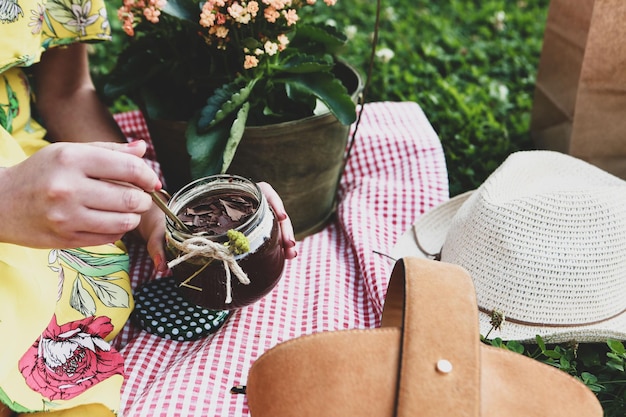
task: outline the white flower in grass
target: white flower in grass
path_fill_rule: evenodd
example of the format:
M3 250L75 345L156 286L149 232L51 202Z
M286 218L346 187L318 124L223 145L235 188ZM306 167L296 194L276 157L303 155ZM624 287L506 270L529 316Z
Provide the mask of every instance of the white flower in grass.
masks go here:
M503 31L505 28L506 13L503 11L498 11L492 16L491 21L494 27L497 31Z
M502 102L508 102L509 90L506 85L496 82L491 82L489 85L489 95L497 99Z
M383 63L388 63L395 55L394 51L389 48L385 47L378 49L375 54L378 59Z
M352 40L356 35L358 31L358 29L356 25L349 25L345 27L344 32L348 40Z
M389 6L384 9L384 14L387 20L392 22L397 20L398 18L398 16L394 8L390 6Z

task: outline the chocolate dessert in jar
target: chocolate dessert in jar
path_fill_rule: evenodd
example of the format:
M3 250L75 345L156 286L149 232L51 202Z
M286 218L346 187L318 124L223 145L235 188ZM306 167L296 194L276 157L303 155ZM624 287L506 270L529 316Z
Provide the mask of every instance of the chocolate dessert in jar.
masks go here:
M280 239L279 225L271 208L258 186L248 179L234 175L216 175L197 180L187 185L174 194L167 205L187 227L189 231L184 231L170 219L166 219L166 250L171 271L178 284L178 290L183 297L194 304L216 310L233 310L252 304L270 292L280 280L285 261Z

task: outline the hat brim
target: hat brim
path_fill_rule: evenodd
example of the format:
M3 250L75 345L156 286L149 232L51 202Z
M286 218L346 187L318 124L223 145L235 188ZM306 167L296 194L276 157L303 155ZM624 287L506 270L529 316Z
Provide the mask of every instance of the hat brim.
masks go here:
M536 336L541 336L545 343L561 343L574 341L584 343L604 343L609 339L626 340L626 312L604 321L588 325L562 327L548 326L533 326L514 323L507 320L505 311L505 321L499 329L492 328L491 315L479 310L479 320L480 334L491 339L499 338L506 341L514 340L524 343L536 343ZM476 190L472 190L456 196L437 206L420 216L410 228L404 232L393 247L390 254L395 259L400 259L406 257L431 258L440 253L446 239L452 220L457 212Z
M392 249L390 255L395 259L406 257L432 258L435 254L439 253L444 243L451 221L459 209L474 192L473 190L456 196L430 210L419 217L415 223L401 236Z

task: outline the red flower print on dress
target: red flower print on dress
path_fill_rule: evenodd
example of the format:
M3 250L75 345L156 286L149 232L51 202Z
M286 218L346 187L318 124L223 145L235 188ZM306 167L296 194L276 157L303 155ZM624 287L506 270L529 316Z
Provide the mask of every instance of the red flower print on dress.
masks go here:
M116 374L123 375L123 357L103 339L114 329L109 317L90 317L58 326L55 315L48 327L36 342L32 345L19 362L19 368L29 387L50 400L67 400L77 396L96 384Z

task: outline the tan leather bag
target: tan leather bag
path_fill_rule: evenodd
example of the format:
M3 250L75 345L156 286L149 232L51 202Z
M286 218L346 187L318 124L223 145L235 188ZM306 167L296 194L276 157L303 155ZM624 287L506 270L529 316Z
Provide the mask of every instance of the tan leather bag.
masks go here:
M626 72L624 66L626 59L626 0L551 0L547 19L537 77L530 129L533 140L538 148L559 151L587 161L626 180L626 140L623 133L626 129L626 118L623 113L626 106Z
M603 412L597 399L582 383L562 371L519 354L485 345L479 339L476 300L471 277L461 267L436 261L413 258L406 258L398 261L393 269L383 313L382 327L377 329L333 331L304 336L281 343L263 354L250 369L247 388L248 405L252 417L309 417L395 416L444 417L452 416L567 417L601 417Z

